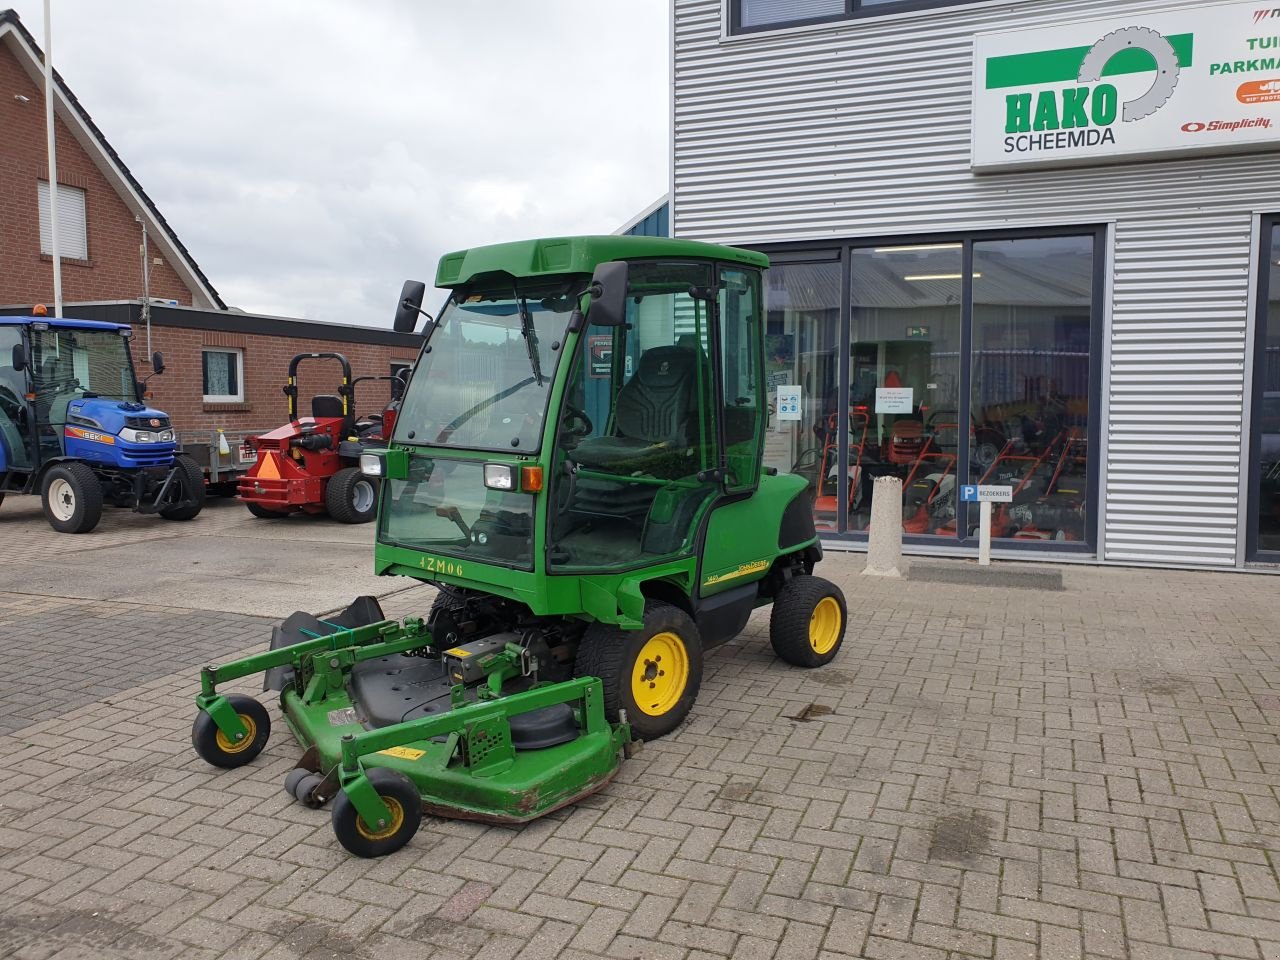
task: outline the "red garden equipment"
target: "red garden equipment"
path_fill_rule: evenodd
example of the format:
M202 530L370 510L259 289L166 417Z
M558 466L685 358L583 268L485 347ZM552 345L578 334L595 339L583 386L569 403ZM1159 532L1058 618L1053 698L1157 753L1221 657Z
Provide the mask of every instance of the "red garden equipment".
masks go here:
M289 423L250 440L257 453L256 463L238 483L238 493L255 518L279 518L294 512L329 515L343 523L365 523L376 516L377 481L360 473L359 458L367 445L381 445L391 432L398 403L394 400L382 414L357 420L353 412L356 383L368 380L393 380L388 376L368 376L353 379L347 357L337 353L308 353L296 355L289 363L287 385L283 388L288 400ZM303 360L335 360L342 368L342 381L335 395L317 395L311 398L311 417L298 416L297 369Z
M835 529L835 520L838 510L838 492L840 477L838 466L838 413L832 413L827 416L819 473L818 492L814 507L815 518L830 524L829 529ZM849 413L848 464L844 473L848 489L848 508L850 512L856 509L861 490L862 463L871 419L865 407L851 408Z
M1078 428L1072 428L1068 433L1044 494L1034 501L1014 506L1012 513L1019 526L1015 539L1072 541L1081 539L1083 535L1087 473L1087 456L1086 443Z
M934 507L949 495L954 496L956 455L934 449L934 438L930 437L925 443L923 450L913 465L903 485L904 512L903 527L904 532L915 534L925 534L931 532L931 526L937 526Z

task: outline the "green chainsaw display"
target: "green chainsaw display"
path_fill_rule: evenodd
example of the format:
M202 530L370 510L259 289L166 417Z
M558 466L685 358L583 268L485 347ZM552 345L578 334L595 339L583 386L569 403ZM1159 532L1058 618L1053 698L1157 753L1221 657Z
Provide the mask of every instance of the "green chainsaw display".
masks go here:
M304 753L285 789L313 807L334 799L333 824L340 843L359 856L382 856L409 842L423 813L504 823L530 820L605 787L633 743L670 733L688 716L700 686L704 652L739 635L754 608L772 603L770 639L777 656L796 666L817 667L836 657L846 629L846 603L838 588L812 573L821 556L805 478L762 468L770 405L764 368L763 254L723 246L643 237L588 237L529 241L466 250L442 257L435 284L452 292L438 319L421 310L425 283L405 284L395 329L410 332L427 315L422 347L389 445L361 456L362 470L381 479L375 572L431 582L440 591L426 619L387 620L373 598L361 597L335 617L296 613L274 629L269 652L204 670L192 743L206 761L227 768L249 763L267 743L270 715L254 697L219 694L220 685L262 671Z

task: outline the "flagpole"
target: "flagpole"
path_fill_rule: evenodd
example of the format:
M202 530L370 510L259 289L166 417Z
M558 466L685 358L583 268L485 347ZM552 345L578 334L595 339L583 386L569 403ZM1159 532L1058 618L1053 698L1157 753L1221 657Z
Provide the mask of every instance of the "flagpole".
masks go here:
M57 175L55 137L55 92L53 87L51 18L51 0L44 0L44 85L47 141L47 153L49 173L49 217L54 293L54 317L61 317L63 312L61 265L60 260L57 191Z

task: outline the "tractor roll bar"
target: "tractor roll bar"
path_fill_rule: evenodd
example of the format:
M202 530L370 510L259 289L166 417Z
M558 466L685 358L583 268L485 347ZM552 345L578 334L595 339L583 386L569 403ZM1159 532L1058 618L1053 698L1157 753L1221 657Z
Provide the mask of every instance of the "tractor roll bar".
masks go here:
M288 412L291 420L296 420L298 415L296 374L298 367L303 360L335 359L342 368L343 379L338 391L342 400L344 417L349 415L354 390L350 363L344 355L337 353L324 352L322 353L305 353L294 356L288 365L288 380L283 390L288 399Z

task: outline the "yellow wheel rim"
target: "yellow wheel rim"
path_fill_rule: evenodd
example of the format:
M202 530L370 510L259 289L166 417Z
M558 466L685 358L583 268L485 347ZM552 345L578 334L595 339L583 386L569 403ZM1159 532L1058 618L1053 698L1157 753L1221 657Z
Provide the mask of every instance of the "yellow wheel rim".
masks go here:
M809 625L809 641L812 649L819 655L826 655L838 644L842 631L842 619L840 607L835 598L828 596L819 601L812 614Z
M683 641L675 633L663 632L652 636L641 650L634 663L632 677L632 696L639 710L649 716L662 716L674 708L680 701L687 687L689 675L689 656Z
M246 729L246 733L243 739L238 742L231 740L219 729L216 734L216 744L221 752L228 755L238 754L248 749L254 742L256 738L256 724L251 717L245 714L237 714Z
M357 815L356 820L356 828L361 837L373 841L386 839L392 836L400 829L404 822L404 810L402 806L396 799L383 795L379 795L391 815L391 819L386 827L375 831L369 830L363 819Z

